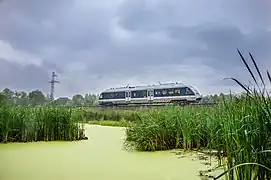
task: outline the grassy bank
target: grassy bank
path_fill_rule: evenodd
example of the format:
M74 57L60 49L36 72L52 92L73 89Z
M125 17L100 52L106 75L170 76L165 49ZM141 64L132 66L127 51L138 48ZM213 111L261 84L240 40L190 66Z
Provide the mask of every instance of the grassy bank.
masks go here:
M93 120L95 121L90 121L87 123L95 125L107 126L120 127L126 127L130 126L133 122L124 120L117 121L107 120Z
M85 139L84 129L83 125L78 124L83 118L82 114L78 112L74 112L70 109L64 108L49 107L35 108L11 107L1 103L0 108L0 142L20 142L43 141L49 141L62 140L66 141L77 140Z
M138 118L138 114L148 114L149 109L126 110L108 109L97 109L91 108L87 109L82 109L83 117L89 121L104 121L102 120L111 121L118 121L123 120L130 121L132 122L137 120Z
M250 89L235 79L231 78L245 90L245 95L239 98L233 98L223 102L214 107L194 108L186 108L168 107L158 110L154 110L149 114L140 116L140 120L135 122L132 126L128 127L126 131L127 138L124 145L143 151L166 150L176 148L180 148L188 150L204 148L213 149L218 151L217 155L220 160L219 163L225 164L227 171L215 180L225 175L230 179L246 180L253 179L271 179L271 99L264 87L266 86L255 62L253 58L251 58L261 81L257 81L249 66L240 54L243 61L256 84L256 88ZM271 84L271 76L267 73L269 80ZM262 84L261 88L257 84Z
M149 109L140 109L130 110L110 109L96 109L92 108L94 109L82 109L81 111L84 118L90 124L100 125L104 126L108 126L125 127L130 126L130 124L138 120L139 116L139 114L141 115L148 114Z
M92 124L106 126L123 127L127 127L129 126L139 118L139 114L144 115L144 114L148 114L148 110L146 109L126 110L106 109L83 109L83 115L89 124Z

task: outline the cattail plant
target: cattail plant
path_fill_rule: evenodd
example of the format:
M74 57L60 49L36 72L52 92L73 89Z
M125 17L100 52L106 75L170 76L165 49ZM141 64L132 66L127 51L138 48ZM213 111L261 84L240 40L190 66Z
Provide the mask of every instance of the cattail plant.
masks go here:
M66 108L49 107L35 108L13 107L3 104L0 107L0 142L20 142L43 141L54 141L59 140L68 141L85 139L84 128L81 124L77 123L83 120L80 113L77 114L70 109Z

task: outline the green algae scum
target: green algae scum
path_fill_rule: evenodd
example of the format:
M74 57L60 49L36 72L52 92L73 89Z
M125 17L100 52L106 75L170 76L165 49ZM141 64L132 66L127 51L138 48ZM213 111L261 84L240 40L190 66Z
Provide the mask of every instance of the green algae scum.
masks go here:
M199 161L200 154L195 153L187 154L174 151L147 152L127 151L123 145L126 139L125 128L115 127L107 127L92 125L83 125L84 117L79 110L75 110L64 108L47 107L41 108L28 108L10 107L2 104L1 109L1 134L0 155L0 180L21 180L48 179L52 180L93 179L136 179L162 179L199 179L199 172L208 168L206 159ZM212 159L212 163L217 164L216 159ZM87 139L84 141L78 141L78 140Z
M45 142L23 143L14 143L0 144L0 180L65 180L84 179L99 180L103 179L118 180L140 180L144 179L153 180L181 180L183 179L196 180L200 179L198 175L200 170L207 169L206 161L199 159L198 154L191 153L176 155L178 151L143 152L132 152L126 151L123 147L123 143L125 139L125 129L118 127L109 127L93 125L86 125L86 136L90 137L87 141L59 142ZM216 162L214 158L214 165Z

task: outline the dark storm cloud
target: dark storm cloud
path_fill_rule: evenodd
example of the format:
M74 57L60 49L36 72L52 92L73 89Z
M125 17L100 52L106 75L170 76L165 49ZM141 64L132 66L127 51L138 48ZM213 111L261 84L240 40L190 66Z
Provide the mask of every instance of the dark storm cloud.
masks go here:
M203 63L211 67L220 73L226 76L232 76L240 78L244 80L248 78L247 74L244 68L236 49L238 48L246 55L250 52L257 57L257 61L262 69L271 64L266 61L270 57L271 39L271 34L267 27L270 27L270 3L267 1L219 1L215 2L207 1L197 1L199 5L191 7L195 2L185 1L181 3L177 1L168 1L168 4L163 1L150 2L143 0L129 0L121 5L118 12L119 22L122 27L130 31L141 33L151 33L159 31L166 31L172 39L176 40L180 43L175 45L174 57L175 62L179 61L181 63L188 58L195 57L203 59ZM203 21L195 23L196 18ZM244 29L249 31L245 33ZM224 83L223 80L218 82Z
M237 53L236 48L240 49L245 55L247 57L248 52L250 52L257 57L257 62L263 67L264 63L270 55L270 51L267 50L271 48L271 32L267 31L254 31L246 35L241 33L237 28L225 27L218 27L220 28L208 29L199 33L198 37L201 43L204 43L208 53L206 56L212 58L212 61L210 62L210 66L222 70L227 71L233 68L233 66L242 65L238 59L240 59Z
M231 26L211 25L213 26L197 27L191 28L175 27L171 27L168 32L172 38L177 39L181 42L187 42L188 40L196 42L186 52L186 56L202 58L206 58L204 63L216 69L226 72L236 66L242 66L239 56L237 52L237 48L247 56L248 52L251 52L257 58L257 62L263 67L267 65L267 58L271 56L271 52L267 49L271 49L271 31L265 30L256 30L247 34L243 34L238 27Z
M47 60L48 61L44 60L43 59L41 66L48 71L56 71L58 73L63 73L63 69L56 64L52 62Z
M5 66L0 77L5 75L7 80L3 80L4 84L24 88L47 88L48 74L52 71L58 71L60 83L55 91L59 95L88 92L99 92L105 88L119 85L152 83L169 80L176 81L182 80L189 83L198 85L201 90L205 92L223 91L223 86L234 87L227 82L221 80L225 77L233 76L243 80L247 79L248 75L235 48L239 48L246 56L249 51L255 56L260 66L263 70L271 65L269 60L271 56L270 11L270 3L266 0L259 1L247 0L234 1L230 0L222 0L218 1L204 0L195 1L187 0L182 1L174 0L126 0L121 2L106 0L101 1L71 0L49 0L45 1L31 0L5 0L0 5L0 40L9 43L14 50L26 53L30 56L35 56L39 61L38 65L31 65L23 66L19 64L14 64L8 57L2 62ZM26 83L16 79L24 79ZM6 70L11 69L13 74Z
M233 0L223 0L219 1L205 0L192 1L188 0L179 1L175 0L154 0L156 1L148 0L127 0L119 6L117 14L120 24L125 28L134 31L157 31L170 25L196 25L208 22L218 22L224 24L230 24L243 26L247 28L251 28L251 26L257 27L270 27L270 2L266 0L257 1L253 0L241 0L237 1Z
M49 83L50 78L46 70L41 67L32 64L26 65L22 65L18 63L14 62L11 62L5 59L1 58L0 59L0 80L1 84L0 88L2 89L2 88L6 87L14 89L22 89L30 91L31 90L40 89L44 91L48 91L49 87L48 81Z
M52 0L46 1L26 0L26 1L11 0L9 1L4 1L3 5L0 8L0 16L2 17L0 23L1 28L0 39L9 41L16 48L38 53L40 53L48 47L58 47L62 51L66 51L88 49L98 46L107 40L107 38L103 31L99 21L103 20L103 15L99 19L95 20L95 10L90 12L73 9L74 2L70 0L64 1L65 0L56 1Z

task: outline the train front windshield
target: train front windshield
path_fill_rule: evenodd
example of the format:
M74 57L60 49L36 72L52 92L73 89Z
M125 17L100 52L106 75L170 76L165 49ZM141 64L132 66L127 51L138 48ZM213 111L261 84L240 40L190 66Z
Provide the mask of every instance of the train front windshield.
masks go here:
M195 92L196 95L200 95L199 91L197 91L194 87L190 86L188 87L192 89L191 90Z

